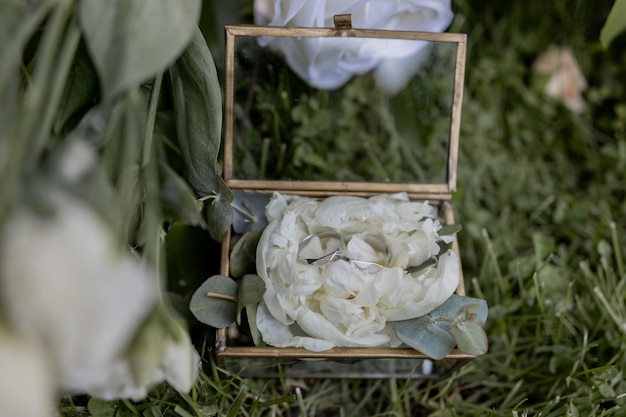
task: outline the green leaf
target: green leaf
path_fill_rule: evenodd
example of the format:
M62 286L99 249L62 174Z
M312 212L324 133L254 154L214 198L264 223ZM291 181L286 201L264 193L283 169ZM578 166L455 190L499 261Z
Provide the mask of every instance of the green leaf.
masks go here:
M464 296L460 296L453 294L442 304L428 314L432 319L438 322L439 326L446 330L450 327L450 323L454 320L471 320L482 326L485 324L488 313L488 309L486 301L481 299Z
M209 231L212 238L219 242L226 231L232 224L233 214L233 210L231 205L232 199L232 193L223 181L221 177L216 177L219 189L217 193L213 195L209 199L209 203L205 203L206 213L206 217Z
M438 231L438 235L441 236L448 235L452 235L461 231L463 229L462 228L461 224L455 223L456 224L444 225L443 225L441 229Z
M137 224L139 208L144 196L142 192L145 182L140 167L140 161L143 142L141 139L144 133L143 114L145 110L145 104L141 99L138 89L134 89L116 101L106 131L107 137L101 160L104 166L110 181L116 192L115 204L116 208L115 215L117 234L127 241L131 240Z
M413 274L420 271L421 270L426 268L437 264L437 258L433 257L426 259L422 264L415 266L408 267L406 270L408 273Z
M248 192L237 190L234 193L233 206L234 210L233 227L234 233L243 234L252 230L261 231L267 226L267 220L265 214L266 207L270 200L270 196L266 194L262 194L257 192Z
M440 248L439 253L439 255L443 254L452 249L452 242L447 243L442 240L441 240L437 242L437 243Z
M177 404L174 408L174 411L178 416L183 417L195 417Z
M253 342L255 346L263 346L264 344L261 333L258 328L256 320L257 314L258 303L256 304L251 304L246 307L246 315L250 332Z
M158 306L149 316L135 336L132 342L127 354L135 383L140 386L145 385L152 381L155 370L159 367L163 357L164 349L164 343L166 336L165 329L162 325L162 317L163 311Z
M427 316L423 316L415 319L393 322L394 329L399 339L409 346L437 360L444 358L454 347L456 343L450 333L438 326Z
M239 239L233 248L230 255L230 275L236 279L241 277L248 273L256 270L256 249L262 232L254 231L245 234Z
M193 189L200 195L208 195L220 191L220 186L217 181L217 160L221 138L222 108L221 91L213 59L201 32L196 27L191 42L170 70L176 128L179 144L186 166L186 176Z
M224 328L235 322L237 313L237 283L231 278L220 275L216 275L206 280L196 291L191 298L190 309L193 314L200 322L216 328Z
M612 386L605 382L601 383L598 387L598 389L602 396L606 398L614 398L616 395L615 391Z
M266 290L264 282L258 275L252 274L248 274L243 276L239 282L238 289L237 313L239 314L246 307L260 302Z
M205 417L209 417L214 416L219 414L219 409L217 405L213 404L209 405L205 405L201 404L200 405L196 405L196 406L199 411L201 416Z
M79 20L92 58L100 76L105 98L110 99L130 88L141 84L170 65L183 50L190 40L199 17L201 4L199 0L83 0L78 3Z
M180 221L190 225L206 228L206 224L201 213L201 208L198 204L193 192L186 182L167 164L161 162L160 166L161 182L161 188L160 193L164 209L171 219Z
M474 355L480 355L486 353L488 349L488 342L486 334L482 327L477 323L473 321L455 321L450 328L450 333L454 338L459 349L466 353Z
M615 2L600 33L600 42L604 48L608 48L613 40L626 29L626 0L615 0Z
M90 398L87 404L87 409L93 417L114 417L116 413L118 407L118 403L114 401L107 401L95 398Z
M163 416L161 406L159 405L155 405L148 408L142 413L142 417L161 417Z

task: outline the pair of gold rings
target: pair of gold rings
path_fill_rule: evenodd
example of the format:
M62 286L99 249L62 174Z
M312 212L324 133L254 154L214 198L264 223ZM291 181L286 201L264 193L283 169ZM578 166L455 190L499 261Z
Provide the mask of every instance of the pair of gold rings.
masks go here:
M367 235L362 239L368 244L377 252L384 255L376 262L352 259L344 255L346 248L346 239L339 233L332 231L327 231L310 234L299 242L298 261L310 265L320 266L340 260L348 262L354 267L362 271L369 273L376 273L387 267L389 261L390 255L388 247L382 240L372 235ZM319 238L322 248L326 252L323 256L316 258L307 258L303 253L314 238Z

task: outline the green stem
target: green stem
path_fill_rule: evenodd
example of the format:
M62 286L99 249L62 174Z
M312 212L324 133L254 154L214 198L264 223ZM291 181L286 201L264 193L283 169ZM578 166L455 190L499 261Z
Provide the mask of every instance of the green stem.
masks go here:
M593 289L594 293L599 300L611 319L613 320L620 331L626 336L626 325L623 317L619 317L621 316L613 309L612 304L606 297L600 288L596 286Z
M139 412L137 408L132 402L127 399L123 399L122 402L128 409L130 411L134 414L132 415L139 415Z
M611 222L610 224L612 240L615 256L617 267L618 275L620 278L624 276L625 272L624 262L622 256L622 249L620 243L618 234L616 228L615 222Z
M217 198L217 196L215 195L205 195L207 196L200 197L197 201L203 202L209 200L213 200Z
M144 144L142 156L142 168L146 167L150 160L151 151L153 140L157 109L163 76L163 72L159 72L155 77L150 95L146 120L144 134Z
M43 109L43 115L37 125L38 130L34 138L34 147L35 151L33 157L38 159L37 157L45 147L46 142L50 134L64 90L65 86L81 36L81 33L75 18L70 21L66 36L61 48L58 59L55 63L55 70L50 83L50 89L47 94L48 99L47 104Z
M158 165L155 157L156 153L153 144L154 130L159 97L164 73L160 72L155 77L150 95L145 123L141 164L142 177L144 181L145 198L144 207L144 226L147 234L145 251L148 261L152 263L156 271L159 296L161 304L165 305L164 290L166 285L163 279L163 269L161 264L162 260L160 255L162 239L160 193L158 171Z
M67 77L67 73L63 74L63 69L68 72L74 51L70 52L69 63L58 61L58 54L67 59L66 54L62 50L62 37L65 30L66 22L71 4L69 1L59 1L47 23L42 41L37 50L37 64L31 81L25 93L20 122L21 133L30 146L36 145L41 146L39 138L46 133L42 121L47 117L47 113L57 111L57 105L51 100L52 96L59 98L64 88L64 82L60 82L59 85L53 85L54 81ZM32 164L36 163L36 152L28 152L23 156L28 156ZM74 41L74 30L69 30L70 43ZM58 68L57 65L65 65L67 68Z
M497 256L493 248L493 245L487 230L483 228L481 231L484 239L486 243L487 253L487 258L491 261L495 274L496 281L500 290L495 292L495 305L499 304L500 295L506 294L507 291L503 276L498 263Z
M195 401L187 394L180 393L181 396L190 407L192 410L195 416L200 417L204 414L201 412L197 406Z
M244 209L235 204L231 203L231 207L236 211L241 214L248 219L252 221L256 220L256 217L251 212Z

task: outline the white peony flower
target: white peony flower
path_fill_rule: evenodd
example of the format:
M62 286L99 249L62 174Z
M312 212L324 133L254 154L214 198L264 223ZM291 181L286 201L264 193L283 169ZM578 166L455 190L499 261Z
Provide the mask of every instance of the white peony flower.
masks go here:
M346 196L335 196L319 201L313 199L276 194L266 208L269 222L260 239L257 249L257 272L266 284L266 291L257 311L257 325L265 342L276 347L302 347L315 351L323 351L335 346L348 347L398 346L399 342L394 336L390 322L418 317L428 313L448 299L458 286L460 271L456 254L452 250L440 254L439 241L450 243L450 237L436 234L441 227L435 208L426 202L411 202L405 194L365 198ZM437 257L438 261L432 265L416 268Z
M131 343L157 302L157 279L138 259L121 249L104 223L88 207L59 191L50 191L45 194L51 210L40 213L26 207L20 207L11 213L4 224L0 246L0 302L8 323L21 338L44 353L59 392L81 392L108 398L143 398L151 386L166 379L176 388L187 391L197 375L198 358L187 335L166 341L160 367L152 371L153 377L138 386L131 372L126 354Z
M265 37L260 40L261 46L268 46L284 55L289 65L301 78L317 88L332 89L340 87L354 75L373 71L378 85L389 94L394 94L401 90L421 64L427 43L420 41L412 41L354 38L309 38ZM333 15L351 13L353 27L358 28L410 31L441 32L449 26L453 17L449 0L282 0L255 0L255 23L261 25L311 27L333 27Z

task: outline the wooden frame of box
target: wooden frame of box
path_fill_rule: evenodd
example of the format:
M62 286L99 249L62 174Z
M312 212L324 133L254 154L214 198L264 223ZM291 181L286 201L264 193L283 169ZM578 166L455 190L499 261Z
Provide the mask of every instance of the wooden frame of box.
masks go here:
M457 180L457 160L462 98L463 94L466 41L465 34L386 31L352 28L350 15L335 16L335 28L319 28L267 27L244 25L226 26L225 104L224 119L224 155L223 178L227 186L234 190L255 191L265 193L278 192L305 196L324 197L335 195L348 195L369 196L379 194L406 192L412 200L432 202L440 206L442 217L448 225L454 223L453 211L450 202ZM235 66L235 40L237 36L260 37L346 37L417 40L431 42L451 43L456 45L456 57L447 161L447 182L440 184L372 182L298 181L241 179L234 175L233 153L234 129L233 122ZM376 359L385 360L428 360L427 356L411 348L336 348L321 352L314 352L299 348L286 348L247 346L227 346L227 329L218 329L216 337L216 353L219 365L228 367L241 368L255 362L280 363L290 363L310 359L324 359L337 363ZM221 274L229 277L229 255L232 232L228 231L223 238L221 258ZM463 363L474 357L455 349L442 362L447 362L446 369ZM335 376L380 377L376 372L352 374L333 371L330 375L324 372L323 377ZM462 272L456 294L465 295ZM455 238L453 249L458 253L458 245Z

